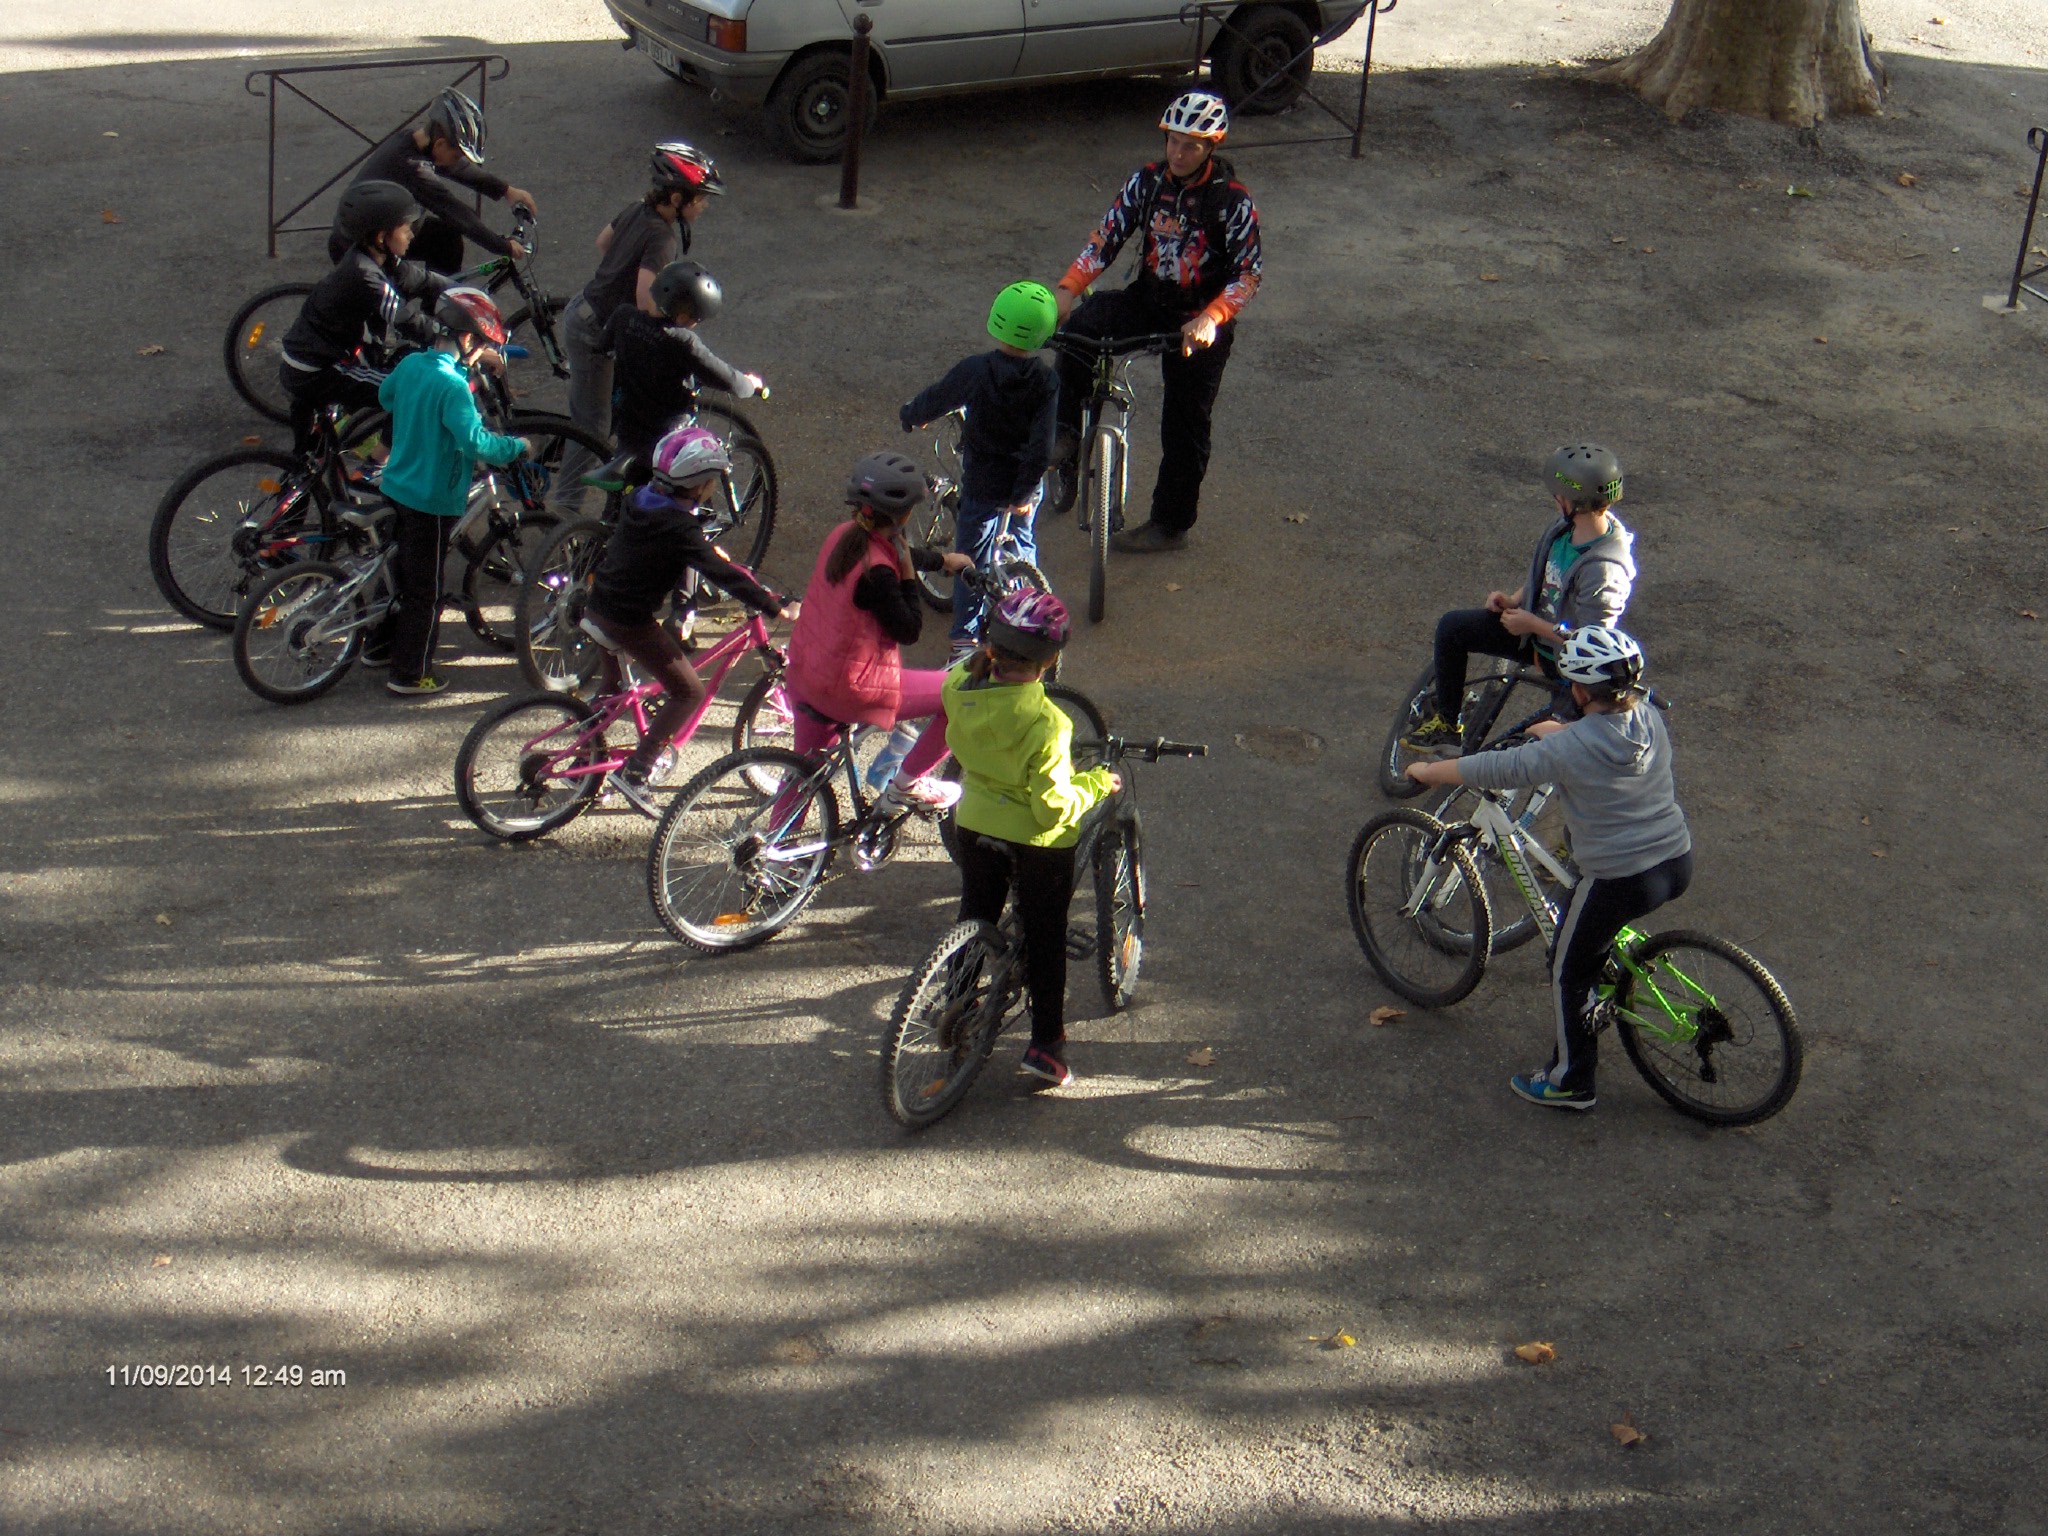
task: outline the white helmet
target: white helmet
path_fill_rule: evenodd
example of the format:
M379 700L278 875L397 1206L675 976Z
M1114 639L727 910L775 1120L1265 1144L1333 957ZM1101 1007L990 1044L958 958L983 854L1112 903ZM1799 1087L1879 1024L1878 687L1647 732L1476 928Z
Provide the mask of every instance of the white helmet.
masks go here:
M1216 143L1223 140L1229 130L1229 108L1221 97L1205 91L1190 91L1178 97L1168 106L1159 123L1159 128Z
M1644 662L1642 650L1634 639L1621 631L1600 626L1589 626L1570 631L1558 658L1559 671L1566 679L1590 688L1621 690L1633 689L1640 684Z

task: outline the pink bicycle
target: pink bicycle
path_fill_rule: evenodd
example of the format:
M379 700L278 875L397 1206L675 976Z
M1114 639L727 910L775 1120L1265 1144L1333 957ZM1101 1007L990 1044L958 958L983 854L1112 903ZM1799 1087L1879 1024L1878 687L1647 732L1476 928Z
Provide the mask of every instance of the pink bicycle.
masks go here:
M478 720L462 743L455 761L455 789L464 812L485 832L508 841L529 841L570 822L596 801L609 774L622 766L650 724L650 703L662 692L658 683L642 681L587 701L564 692L539 692L503 701ZM781 683L786 656L770 639L766 621L757 613L694 661L706 684L705 698L674 740L678 749L694 737L730 672L749 654L761 661L764 673L745 693L735 713L733 749L789 743L793 738L791 707Z

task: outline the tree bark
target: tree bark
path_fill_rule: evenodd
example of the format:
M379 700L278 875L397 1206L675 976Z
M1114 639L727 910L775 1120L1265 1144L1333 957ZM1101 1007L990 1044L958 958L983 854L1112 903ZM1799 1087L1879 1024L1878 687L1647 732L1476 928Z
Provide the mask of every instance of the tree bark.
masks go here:
M1630 87L1674 120L1693 108L1708 108L1806 126L1830 116L1879 112L1882 104L1883 69L1861 24L1858 0L1675 0L1659 34L1643 50L1597 72L1593 78Z

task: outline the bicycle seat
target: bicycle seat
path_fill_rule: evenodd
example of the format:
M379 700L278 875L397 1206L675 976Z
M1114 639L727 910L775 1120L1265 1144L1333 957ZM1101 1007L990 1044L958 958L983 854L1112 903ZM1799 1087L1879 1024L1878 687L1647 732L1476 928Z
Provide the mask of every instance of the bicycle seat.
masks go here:
M375 529L387 522L396 514L391 502L381 500L365 504L344 506L337 513L338 519L349 526L365 530Z
M628 489L646 486L652 480L652 466L645 459L632 452L623 452L591 474L581 477L581 484L610 493L620 493Z

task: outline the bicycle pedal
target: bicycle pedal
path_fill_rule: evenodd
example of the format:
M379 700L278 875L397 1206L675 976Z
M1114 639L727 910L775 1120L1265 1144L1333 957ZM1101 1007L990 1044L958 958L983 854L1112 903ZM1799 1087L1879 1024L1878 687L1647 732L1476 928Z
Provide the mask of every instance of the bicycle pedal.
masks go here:
M1076 923L1068 928L1065 939L1065 946L1068 957L1074 960L1084 960L1092 957L1096 951L1096 937L1092 929Z

